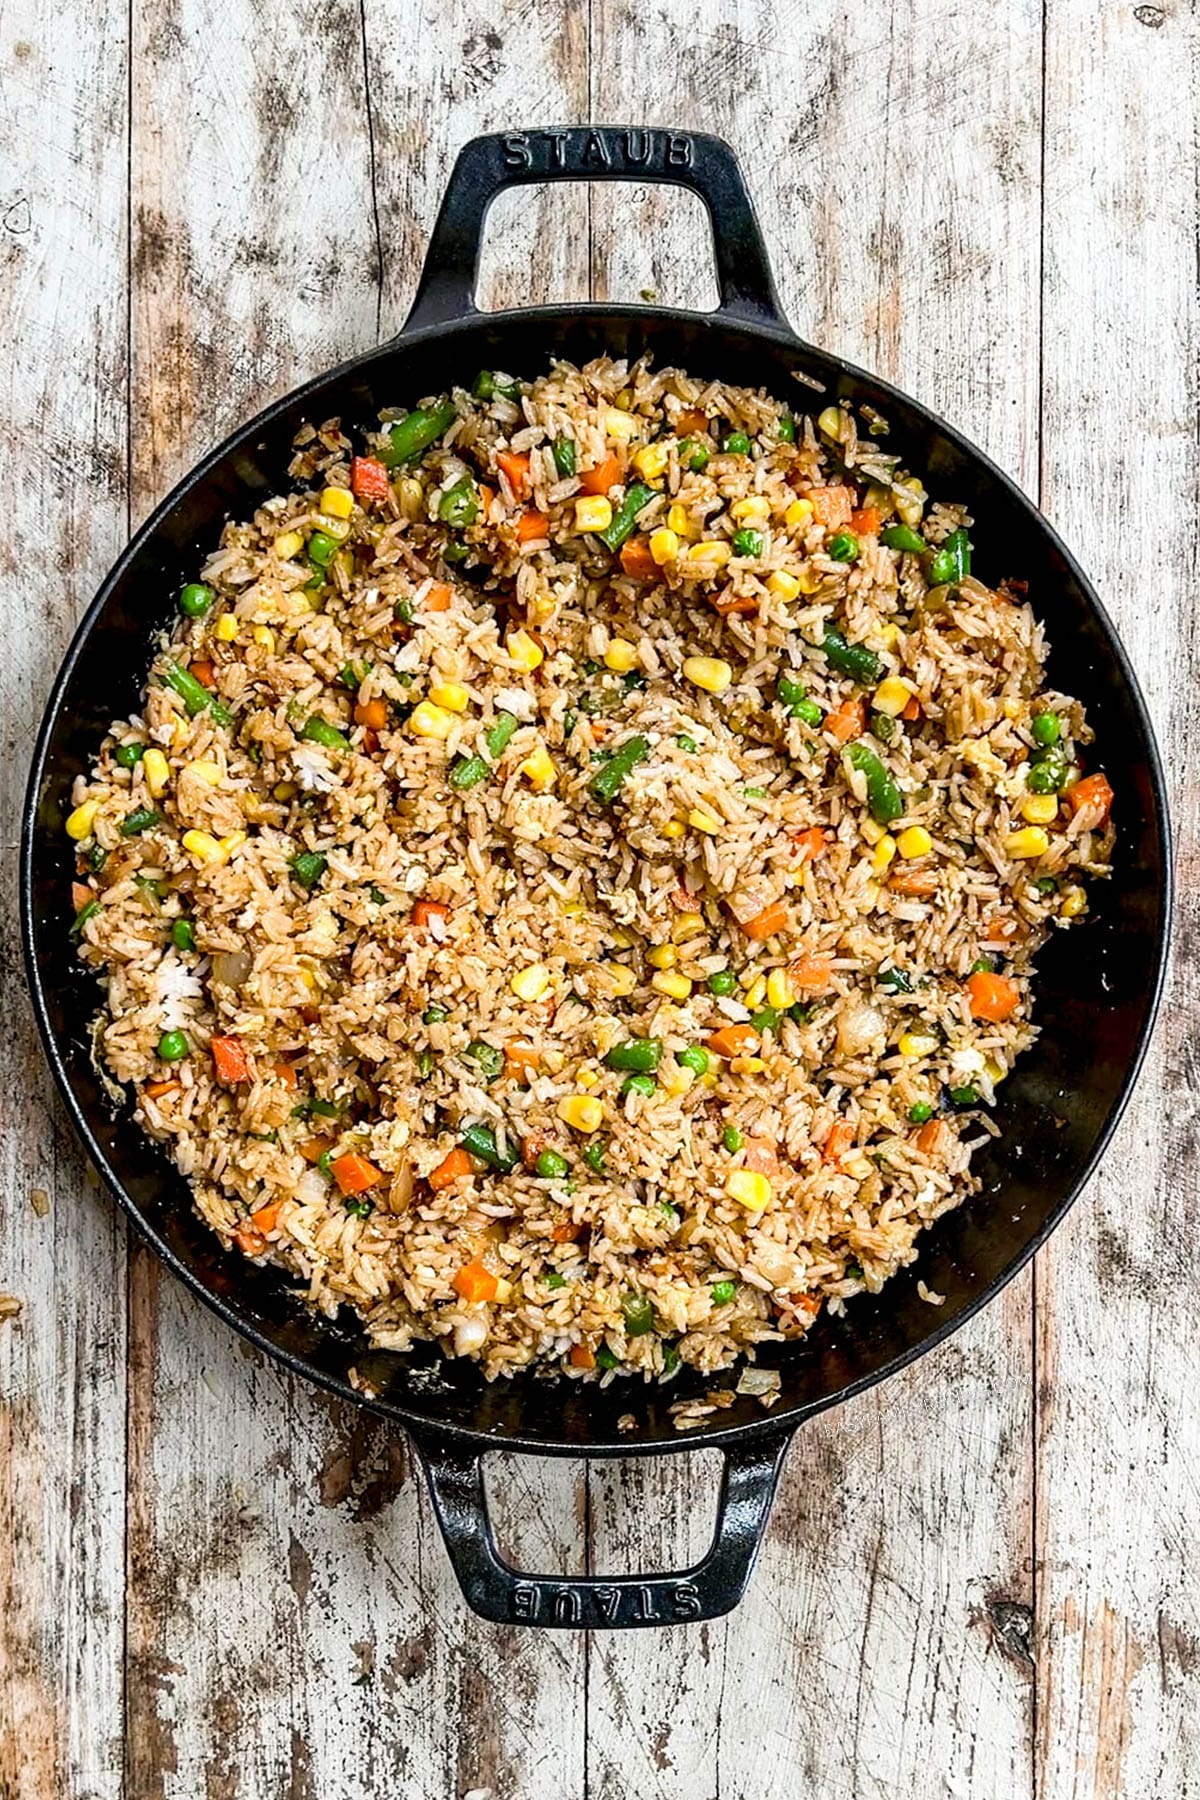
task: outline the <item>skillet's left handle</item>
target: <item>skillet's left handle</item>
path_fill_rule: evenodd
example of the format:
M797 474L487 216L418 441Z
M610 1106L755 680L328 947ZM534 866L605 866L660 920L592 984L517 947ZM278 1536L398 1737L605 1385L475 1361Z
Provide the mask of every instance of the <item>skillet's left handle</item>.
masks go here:
M710 134L651 128L583 126L480 136L465 143L450 174L404 334L476 315L474 298L485 220L495 197L512 186L570 181L646 182L686 187L704 200L712 229L720 297L714 318L741 319L790 331L777 295L760 228L736 157L728 142Z
M767 1520L782 1460L795 1427L775 1428L723 1447L724 1463L714 1538L703 1558L693 1567L674 1573L571 1577L519 1573L499 1555L491 1524L482 1472L482 1453L436 1432L407 1427L425 1470L431 1498L450 1558L467 1603L477 1614L493 1622L564 1628L639 1628L700 1621L721 1616L737 1605L747 1586Z

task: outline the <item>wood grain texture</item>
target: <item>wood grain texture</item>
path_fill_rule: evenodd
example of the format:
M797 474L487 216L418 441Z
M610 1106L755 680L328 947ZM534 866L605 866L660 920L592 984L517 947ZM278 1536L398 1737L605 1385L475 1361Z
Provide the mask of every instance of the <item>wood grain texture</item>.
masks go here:
M1141 1793L1187 1796L1200 1792L1200 1597L1193 1564L1200 1444L1194 1395L1200 1378L1200 1328L1192 1273L1198 1241L1196 1111L1198 736L1195 716L1200 305L1196 282L1200 21L1188 7L1123 6L1098 13L1078 0L1053 0L1048 9L1042 492L1046 511L1080 553L1129 648L1169 758L1180 889L1174 969L1159 1031L1133 1105L1092 1188L1039 1258L1038 1519L1038 1764L1044 1793L1100 1800ZM1151 551L1142 574L1129 572L1137 545Z
M5 353L0 363L0 504L5 522L0 549L0 682L3 753L0 757L0 1007L6 1027L0 1038L0 1289L23 1300L20 1316L0 1323L0 1792L6 1800L117 1800L121 1787L125 1341L123 1232L86 1177L84 1162L53 1101L24 992L16 927L16 841L29 753L52 673L81 609L125 537L126 11L100 0L60 39L61 13L39 0L19 0L0 16L0 307L5 323Z

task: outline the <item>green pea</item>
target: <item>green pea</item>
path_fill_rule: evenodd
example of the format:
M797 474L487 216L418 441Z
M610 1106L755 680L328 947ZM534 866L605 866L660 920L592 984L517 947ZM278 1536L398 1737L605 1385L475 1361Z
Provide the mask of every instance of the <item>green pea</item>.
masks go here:
M889 745L899 736L900 728L897 719L885 713L874 711L869 715L869 729L880 743Z
M764 545L764 539L761 533L756 530L745 528L735 533L731 541L731 548L734 556L742 558L757 558L762 556Z
M711 1297L714 1304L722 1306L729 1304L733 1301L736 1295L736 1281L724 1279L715 1283L711 1289Z
M697 1045L685 1047L678 1055L677 1060L680 1065L690 1069L699 1077L706 1073L710 1065L710 1056L706 1049Z
M488 1084L497 1079L503 1070L504 1058L503 1051L483 1040L473 1040L466 1048L465 1054L477 1062Z
M652 1072L658 1068L661 1059L662 1045L660 1039L651 1038L647 1039L630 1039L613 1045L605 1055L603 1061L608 1068L619 1071L632 1071L643 1074Z
M702 473L707 467L711 459L711 452L706 446L687 440L680 447L680 460L691 472Z
M733 1124L725 1127L722 1133L722 1143L725 1150L731 1154L736 1154L742 1147L744 1143L744 1133Z
M996 958L985 955L973 961L969 973L994 972L996 968Z
M1042 876L1037 879L1035 886L1037 893L1043 897L1054 894L1057 890L1058 883L1056 878L1051 876Z
M412 602L407 599L399 599L393 606L393 616L396 621L411 625L415 618L415 612Z
M652 1096L656 1090L656 1081L652 1075L636 1073L626 1077L619 1090L621 1097L632 1091L647 1097Z
M339 547L338 540L323 531L313 531L307 542L307 553L312 563L321 569L325 569L332 561Z
M751 445L748 435L740 431L735 431L726 436L721 447L725 454L734 455L749 456Z
M787 442L796 442L796 421L790 416L785 414L778 420L778 436L780 441Z
M627 1333L631 1338L647 1334L654 1330L654 1317L653 1308L649 1300L638 1294L631 1292L623 1295L621 1302Z
M931 1104L924 1102L918 1102L911 1106L908 1113L909 1121L917 1126L927 1122L933 1117L934 1109Z
M690 754L695 754L698 750L698 745L696 741L688 735L684 734L676 737L676 744Z
M971 1084L949 1089L950 1098L954 1105L960 1107L970 1107L978 1104L979 1096L977 1089Z
M117 746L114 752L114 758L118 765L131 771L141 761L145 753L145 746L139 742L127 742Z
M549 1271L542 1278L546 1287L554 1291L562 1289L566 1284L566 1278L556 1271Z
M583 1153L584 1160L588 1167L598 1174L603 1174L607 1146L603 1140L593 1139L586 1146Z
M196 948L194 928L190 920L181 917L174 920L171 929L172 942L177 949L183 952L194 952Z
M1061 721L1058 715L1050 710L1036 714L1031 723L1032 735L1039 746L1048 747L1056 745L1060 739L1062 731Z
M422 1015L422 1022L428 1025L444 1022L449 1016L448 1009L435 1003L425 1010Z
M205 583L188 583L181 591L178 602L180 611L187 617L194 618L203 616L209 609L214 598L214 590Z
M753 1029L761 1034L767 1031L777 1035L781 1016L780 1010L771 1006L767 1006L760 1009L752 1015L750 1022Z
M547 1179L560 1179L568 1173L568 1164L565 1158L555 1151L547 1150L539 1154L536 1160L535 1168L538 1175Z
M1032 755L1025 783L1030 791L1039 794L1052 794L1061 791L1069 777L1071 766L1061 745L1054 745L1037 749Z
M854 563L859 558L860 548L857 538L849 532L839 532L830 539L827 545L827 553L832 560L847 564Z
M164 1061L178 1061L187 1057L190 1051L189 1039L182 1030L171 1030L163 1033L158 1041L157 1054Z
M311 851L302 851L290 860L289 867L295 880L306 889L311 889L319 881L327 866L327 857L322 853Z
M736 985L736 978L734 972L729 968L716 971L709 975L707 982L708 987L711 993L717 996L729 996L734 992Z

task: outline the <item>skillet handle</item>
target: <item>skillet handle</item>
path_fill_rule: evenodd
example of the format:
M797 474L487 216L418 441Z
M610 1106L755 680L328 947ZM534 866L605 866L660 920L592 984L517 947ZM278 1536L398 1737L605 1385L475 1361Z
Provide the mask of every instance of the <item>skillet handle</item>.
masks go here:
M516 185L570 181L638 181L682 186L698 194L707 208L713 233L720 301L714 317L738 319L789 329L778 300L760 228L734 152L722 138L708 134L650 128L578 127L483 135L467 142L459 153L447 185L404 334L476 315L474 296L486 215L498 194Z
M411 1431L448 1552L466 1602L476 1614L496 1623L565 1628L636 1628L706 1620L728 1613L742 1598L759 1548L783 1458L794 1427L765 1432L726 1448L713 1542L700 1562L686 1570L667 1574L571 1577L521 1574L501 1558L496 1545L487 1504L480 1452L423 1429Z

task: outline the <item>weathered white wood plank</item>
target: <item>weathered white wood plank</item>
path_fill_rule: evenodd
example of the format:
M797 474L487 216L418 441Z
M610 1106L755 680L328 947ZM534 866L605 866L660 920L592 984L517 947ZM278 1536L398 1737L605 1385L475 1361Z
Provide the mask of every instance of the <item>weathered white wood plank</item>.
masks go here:
M1076 0L1052 0L1048 10L1043 492L1046 508L1096 579L1141 675L1169 763L1181 887L1174 983L1137 1097L1097 1180L1039 1260L1038 1559L1038 1771L1043 1794L1103 1800L1139 1793L1193 1795L1200 1758L1200 1606L1193 1551L1200 1466L1200 1430L1193 1399L1200 1376L1200 1334L1192 1279L1197 1243L1195 1113L1197 738L1195 715L1200 302L1196 291L1198 26L1189 8L1127 5L1098 12Z
M805 1428L792 1451L763 1557L745 1605L726 1624L626 1639L595 1635L589 1685L589 1769L601 1795L882 1794L1029 1793L1032 1726L1030 1671L1018 1654L1030 1599L1030 1331L1028 1282L1022 1282L957 1340L885 1389ZM594 115L721 131L737 148L761 215L785 304L799 330L932 400L1029 485L1035 480L1040 15L1031 4L967 16L943 0L879 11L800 5L709 6L698 16L613 2L594 14ZM695 302L698 268L709 278L706 238L665 189L626 212L621 188L593 194L597 289ZM628 1569L663 1555L659 1519L683 1522L711 1484L682 1460L592 1477L595 1552Z
M16 926L16 852L19 806L36 726L55 666L92 589L120 547L126 522L125 244L126 10L101 0L63 34L61 11L34 0L17 0L0 19L0 63L4 129L0 139L0 306L7 350L0 366L0 406L6 454L0 459L0 498L6 537L0 593L0 684L4 753L0 760L0 847L4 874L0 916L0 1007L7 1027L0 1041L0 1288L24 1300L20 1317L0 1323L0 1790L7 1800L117 1800L121 1787L124 1479L124 1244L118 1220L96 1192L51 1093L23 990Z

